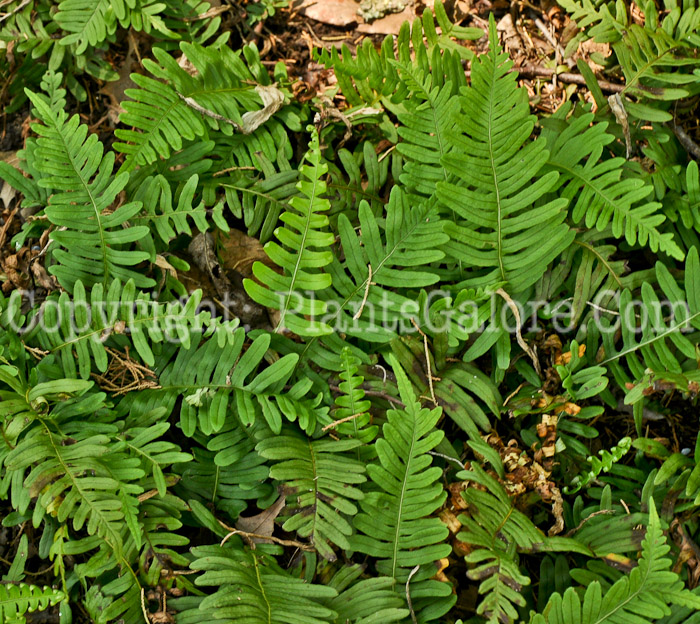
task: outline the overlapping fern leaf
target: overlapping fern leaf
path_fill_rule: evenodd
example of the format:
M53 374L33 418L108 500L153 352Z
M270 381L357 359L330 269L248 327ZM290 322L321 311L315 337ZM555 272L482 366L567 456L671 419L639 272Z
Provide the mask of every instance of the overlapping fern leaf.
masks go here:
M310 127L312 135L305 158L308 164L302 165L300 170L303 178L297 185L300 195L290 199L288 209L280 217L285 225L276 229L276 236L285 248L272 240L265 245L265 251L273 262L285 272L281 275L263 263L257 261L253 266L253 273L257 281L250 279L244 280L244 288L254 300L268 307L279 311L280 315L276 331L286 329L303 336L310 336L328 334L333 330L324 322L316 319L326 314L326 304L315 297L315 293L331 286L332 280L331 275L321 270L332 262L334 254L328 249L335 239L328 230L329 220L325 213L330 207L330 202L325 198L326 184L323 178L329 168L322 161L317 132Z
M281 99L275 107L269 109L269 117L283 104L284 92L270 85L270 77L262 66L256 49L251 45L244 50L247 63L241 58L242 54L220 44L207 47L192 43L181 43L182 52L195 68L192 75L186 71L168 54L158 47L153 50L156 61L144 59L144 66L154 77L132 73L132 79L141 88L127 90L126 95L133 99L122 104L126 112L120 116L120 121L133 129L116 129L115 134L119 140L114 147L127 155L121 170L126 171L164 159L183 148L187 141L208 137L208 127L226 135L245 131L244 115L260 115L265 108L265 98L268 92ZM259 133L266 134L262 127Z
M327 316L328 322L348 335L379 343L389 342L395 336L400 322L406 322L406 315L416 311L415 302L396 289L416 289L433 284L440 278L429 269L431 264L445 257L441 248L448 239L443 230L443 222L434 206L431 210L426 206L412 207L410 197L395 186L385 208L386 212L382 229L378 219L373 215L368 203L361 200L359 207L359 235L348 218L341 214L338 220L338 229L346 261L345 266L336 260L328 267L333 279L333 288L320 295L330 301Z
M261 334L243 351L245 332L240 328L220 343L215 337L201 342L201 336L194 337L189 348L169 348L162 353L156 363L160 387L153 391L161 396L162 401L171 408L179 396L184 397L180 412L180 422L184 433L191 437L197 428L208 435L220 431L225 424L229 407L234 405L243 426L249 426L259 418L263 418L273 432L280 434L283 418L297 421L304 430L314 431L316 420L315 410L320 398L305 399L311 385L303 379L284 392L284 387L291 377L298 359L297 354L288 354L264 368L260 368L270 343L270 334Z
M697 368L694 341L686 334L691 330L700 328L700 261L697 248L693 247L687 254L683 287L679 286L674 276L663 263L657 262L655 272L660 291L658 295L650 282L643 283L641 289L642 308L635 303L630 290L623 291L618 302L619 317L614 319L612 325L606 318L602 319L600 330L606 358L600 363L608 367L622 388L632 381L641 381L648 371L682 373L687 369L687 362ZM621 343L617 342L615 333L619 326ZM636 315L642 309L641 316Z
M439 483L441 469L432 465L432 458L429 453L442 439L443 432L434 428L442 410L421 408L409 381L399 366L395 364L394 369L404 409L387 411L387 421L382 428L382 436L374 444L379 463L372 463L366 468L375 489L366 492L360 503L362 511L355 517L354 524L358 532L352 541L353 548L377 558L376 566L379 573L393 578L403 592L411 568L418 567L415 578L411 582L416 610L424 608L438 618L442 608L450 609L449 587L435 581L430 581L432 563L448 555L451 549L444 541L448 533L447 527L431 515L439 509L445 500L445 494ZM433 592L433 601L423 602L420 598Z
M257 444L256 450L264 457L277 462L270 468L270 476L283 483L291 504L286 507L294 514L283 523L283 530L296 532L303 537L308 537L315 548L323 557L332 561L337 558L330 543L346 550L350 548L351 525L347 519L357 513L356 502L364 497L359 487L366 480L364 464L352 457L351 451L363 443L356 439L334 440L329 438L310 440L290 435L269 437Z
M586 548L573 540L562 538L548 538L535 526L530 518L515 508L500 483L474 462L469 471L458 473L460 478L478 485L480 487L468 487L462 494L468 503L467 514L459 517L465 528L457 537L469 545L471 551L465 558L471 566L467 576L480 582L479 592L483 596L476 611L493 624L518 621L518 608L526 604L522 594L523 586L530 584L530 579L519 567L517 552L569 550L591 553Z
M178 622L189 624L203 621L224 624L233 624L265 622L269 624L287 624L294 622L313 624L325 624L335 621L336 613L324 604L338 594L333 587L309 583L291 575L277 565L272 557L258 549L251 551L239 546L235 548L216 546L201 546L192 550L196 558L190 568L204 572L195 581L198 587L215 587L216 591L202 599L196 607L185 610L178 618Z
M614 137L606 132L607 123L592 124L595 116L591 112L575 117L559 135L552 130L545 130L542 135L552 147L547 167L560 173L557 185L559 194L571 202L569 206L574 223L584 222L587 228L597 228L600 232L611 223L613 236L624 239L630 244L648 245L653 252L662 251L677 259L683 259L683 252L674 240L673 234L659 230L665 219L659 202L649 201L654 189L642 179L625 174L625 159L621 157L601 159L605 146L613 142ZM552 118L562 121L571 108L565 105Z
M111 357L108 348L129 349L149 367L155 364L154 346L164 342L173 341L189 349L191 335L204 332L215 333L215 340L225 343L238 324L237 320L223 323L211 318L210 313L197 309L202 299L202 291L196 291L187 299L181 302L161 303L149 300L143 292L137 290L133 279L124 284L115 278L106 288L96 283L88 294L81 280L75 283L72 297L67 293L53 294L39 311L40 316L32 316L23 330L24 340L47 351L47 355L59 364L67 377L77 376L87 380L92 372L106 372ZM0 321L0 327L9 329L10 324ZM41 331L48 327L52 331Z
M114 155L111 151L103 156L103 147L96 135L88 135L87 125L80 124L77 114L70 118L64 111L51 106L43 95L27 92L42 123L32 126L38 135L35 167L46 175L37 183L53 191L45 214L57 229L52 232L51 239L58 248L51 251L56 263L48 269L67 290L71 291L78 279L87 285L101 283L105 284L115 278L126 281L132 278L139 288L151 286L156 282L131 267L149 259L148 253L132 248L133 244L150 235L149 229L144 226L127 227L129 219L135 216L142 207L137 201L115 206L117 196L126 186L128 174L113 175Z
M464 285L483 286L498 282L507 282L514 293L526 288L540 279L548 263L571 244L574 235L565 224L567 199L559 198L543 203L543 196L555 188L558 173L542 171L549 155L543 140L529 141L535 121L510 69L513 64L498 44L494 19L490 25L490 51L472 63L472 85L463 91L457 129L449 138L455 149L442 159L446 168L457 180L437 183L437 198L460 217L459 224L449 222L445 229L451 239L446 248L449 254L476 270Z
M665 556L670 549L663 534L653 499L650 499L649 519L645 538L642 544L642 555L638 565L627 575L620 578L603 593L601 583L596 580L590 583L582 596L575 587L567 589L563 595L555 592L540 614L533 614L529 620L531 624L567 624L574 621L583 624L620 624L625 623L646 624L671 614L670 604L700 609L700 597L684 588L684 583L671 568L672 561Z

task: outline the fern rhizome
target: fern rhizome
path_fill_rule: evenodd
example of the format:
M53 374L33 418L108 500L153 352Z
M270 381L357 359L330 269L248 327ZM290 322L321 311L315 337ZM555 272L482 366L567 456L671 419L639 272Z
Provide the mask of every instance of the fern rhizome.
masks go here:
M695 0L565 0L529 3L406 3L421 15L385 38L316 48L300 60L323 79L313 88L270 59L301 9L286 0L211 3L199 0L11 0L0 3L0 95L6 120L24 122L21 149L0 159L4 211L0 225L0 518L0 621L79 623L383 624L387 623L700 624L700 445L697 406L700 384L700 190L697 103L700 93L700 3ZM551 58L533 70L512 42L530 32L551 42ZM382 2L361 2L362 15L384 11Z

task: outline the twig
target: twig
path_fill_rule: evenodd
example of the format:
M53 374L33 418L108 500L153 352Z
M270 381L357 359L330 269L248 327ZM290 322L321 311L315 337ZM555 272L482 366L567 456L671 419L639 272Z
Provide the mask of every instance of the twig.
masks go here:
M517 72L521 78L534 78L538 77L547 78L551 78L555 71L554 69L536 66L528 64L511 70ZM575 84L586 86L585 78L580 74L568 72L557 73L558 80L566 83ZM622 93L626 86L613 83L603 80L599 80L598 84L602 91L606 91L612 93ZM467 78L471 75L471 71L466 71Z
M573 59L564 59L565 51L561 45L554 37L543 22L539 18L535 18L534 22L537 27L545 38L553 47L561 59L571 68L574 63Z
M197 103L194 99L178 93L178 95L185 104L191 108L204 115L214 119L228 124L234 127L237 132L243 133L243 128L236 122L204 107Z
M403 408L405 407L405 404L400 400L384 392L380 391L371 390L363 389L366 396L371 396L384 399L391 403L393 403ZM329 388L333 391L340 393L344 392L336 385L329 384Z
M286 540L270 536L253 533L227 527L224 523L217 519L217 520L225 529L231 529L229 533L224 537L219 546L223 546L229 538L235 535L241 535L248 540L258 539L273 542L285 546L293 546L305 551L312 551L315 549L312 545L299 542L295 540Z
M428 341L427 336L420 328L416 322L412 317L411 322L417 330L423 337L424 347L427 369L427 375L430 393L430 397L434 405L438 404L434 393L433 380L431 369L429 353Z
M19 12L31 2L31 0L23 0L19 5L9 12L5 14L0 17L0 23L1 23L13 15Z
M700 148L686 132L679 126L674 123L673 128L674 133L682 145L696 160L700 160Z
M529 355L531 359L536 372L541 376L541 370L538 359L534 351L524 340L521 333L522 322L520 316L519 310L509 295L500 287L496 292L498 294L503 298L511 311L514 315L516 320L516 339L521 348Z
M409 574L406 584L405 589L407 601L411 617L413 624L417 624L417 619L413 607L409 589L409 585L412 578L417 572L420 568L420 564L414 567Z
M325 432L330 429L334 428L343 423L351 421L361 416L365 412L360 412L344 418L335 421L327 425L322 428L322 432Z
M592 513L588 516L582 519L580 523L573 529L566 533L564 537L569 537L578 531L586 523L591 519L596 516L606 514L613 514L615 511L608 509L604 509L602 510L596 511Z
M366 286L363 299L359 308L353 316L353 320L358 320L362 313L366 304L369 292L370 287L373 283L372 282L372 269L371 264L368 264L368 277L366 282Z
M141 607L144 618L146 624L151 624L150 618L148 616L148 612L146 608L145 601L145 588L141 586L140 598L141 596Z
M466 465L457 459L449 456L445 454L433 451L428 451L428 454L442 458L448 461L453 462L460 466L464 470L466 469Z

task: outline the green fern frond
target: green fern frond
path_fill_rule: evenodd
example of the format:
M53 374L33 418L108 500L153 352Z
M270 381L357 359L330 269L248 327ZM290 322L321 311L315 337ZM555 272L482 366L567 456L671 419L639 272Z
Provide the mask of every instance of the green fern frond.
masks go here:
M318 135L311 125L308 129L312 134L308 150L305 156L308 165L302 165L300 169L303 179L296 185L301 195L289 200L289 207L280 219L286 224L276 230L276 237L286 248L273 241L268 242L265 246L265 251L273 262L285 271L283 276L259 261L253 265L253 273L259 283L251 279L244 280L243 284L249 294L256 302L281 312L276 331L287 329L301 336L323 335L331 332L332 328L322 322L313 319L325 315L326 305L323 301L311 298L312 294L328 288L332 282L331 274L320 271L332 262L333 255L327 248L334 242L334 237L327 229L329 224L328 217L324 214L331 206L325 196L327 188L323 176L328 172L327 164L322 163ZM311 320L304 319L306 315L311 316Z
M543 196L555 188L558 173L542 171L548 156L543 140L528 142L535 120L511 70L513 64L498 44L495 23L491 17L490 32L490 51L472 63L472 85L462 92L461 111L451 140L454 150L442 159L447 171L455 177L455 182L437 182L437 195L442 203L461 217L460 224L448 223L444 229L452 239L445 250L467 267L473 267L478 273L464 282L463 286L487 286L496 282L508 282L514 292L526 289L540 278L549 262L571 244L574 234L564 222L566 201L563 197L542 204Z
M109 545L117 559L121 558L122 548L121 523L124 518L121 501L117 495L119 484L101 458L109 455L109 438L104 435L94 435L69 445L63 445L64 439L42 422L40 426L33 428L8 455L5 460L5 468L10 471L21 471L32 467L23 484L32 497L38 497L38 505L49 514L55 516L60 523L72 516L74 529L79 531L84 525L89 535L98 535ZM132 461L130 470L137 478L143 475L143 471L135 469Z
M39 611L43 611L67 599L63 591L48 587L42 587L22 583L18 584L0 584L0 616L5 624L25 624L25 614Z
M435 193L436 183L448 179L441 160L449 151L452 145L448 137L454 127L460 106L458 96L460 87L467 86L459 57L446 52L441 58L436 49L431 69L425 72L410 62L396 63L401 78L406 84L408 95L401 104L402 110L397 110L397 116L401 124L398 129L398 134L403 140L396 147L406 160L400 179L407 192L429 199ZM435 67L438 63L447 75L455 78L455 82L448 81ZM452 66L459 67L458 71L451 70Z
M600 457L590 456L586 459L590 464L590 470L574 477L571 482L571 485L564 488L564 494L574 494L593 480L603 471L608 472L614 463L620 461L629 450L632 444L631 438L626 437L620 440L617 445L613 446L609 450L603 449L599 451Z
M185 140L208 138L208 128L229 136L234 133L234 124L240 132L245 114L252 115L263 110L263 99L256 89L270 88L270 78L260 62L256 49L251 44L242 51L234 52L227 46L219 44L207 47L196 44L182 43L181 50L197 71L192 76L180 66L174 58L159 48L152 49L156 60L144 60L144 66L154 77L132 74L131 78L141 89L129 89L124 93L133 100L122 103L126 112L120 115L121 123L134 129L116 129L115 136L120 140L114 147L127 155L121 169L123 172L170 157L171 153L181 150ZM206 109L212 115L204 116L191 105ZM278 89L276 93L284 98L284 93ZM240 59L243 51L247 63ZM266 133L262 126L257 132Z
M516 607L523 607L526 603L521 593L523 586L529 585L531 579L521 571L517 557L517 552L550 551L562 550L592 554L590 550L573 539L546 537L525 514L515 508L500 483L481 468L476 462L472 462L470 470L458 473L458 478L478 484L479 488L473 486L463 490L462 495L468 504L467 513L458 517L465 528L457 537L471 546L471 551L465 558L470 565L469 578L480 581L479 593L484 594L476 611L493 624L517 621L518 615Z
M442 259L444 254L441 248L448 239L443 230L443 221L438 218L437 211L411 205L411 198L395 186L387 203L383 232L367 201L362 201L359 206L360 236L344 213L338 217L338 228L346 264L334 261L329 270L333 278L333 289L324 294L331 304L327 316L333 327L340 328L347 335L360 337L364 340L381 343L390 341L396 334L397 323L406 323L406 317L415 307L415 302L395 289L416 289L435 283L439 278L428 266Z
M344 347L340 355L342 369L339 374L341 381L338 387L341 393L335 399L336 408L332 414L333 422L339 422L333 429L336 433L358 439L365 443L369 443L376 437L378 430L377 425L369 425L371 417L368 411L372 403L365 398L365 392L361 387L364 380L362 376L358 375L359 360L348 347Z
M674 240L673 234L659 231L659 226L665 221L659 202L647 201L653 193L653 187L639 178L624 174L625 159L621 157L601 159L605 146L613 142L614 137L606 132L607 123L592 124L595 114L587 113L577 117L558 135L546 130L543 135L552 146L547 167L560 173L557 185L559 195L569 200L572 218L575 223L585 222L587 228L595 227L601 232L611 223L613 235L618 238L624 237L628 244L648 245L653 252L662 251L677 259L683 259L683 253ZM553 119L564 119L569 106L554 114Z
M360 440L341 440L321 439L312 441L288 435L269 437L257 444L256 450L266 459L275 461L270 470L270 477L283 482L290 501L287 507L293 514L284 523L282 528L286 531L296 531L301 537L309 537L319 554L332 562L337 558L329 542L345 550L349 549L352 528L347 519L357 513L355 502L362 499L363 495L359 487L366 480L364 465L348 453L362 444Z
M403 608L403 601L393 589L393 579L386 577L365 578L358 581L364 570L364 566L356 565L344 566L337 571L327 584L338 591L338 595L326 602L329 607L338 613L332 624L345 624L351 621L357 624L387 623L403 621L409 614L408 609Z
M424 10L421 21L416 20L411 24L404 22L395 40L390 36L385 38L378 52L369 40L358 47L354 59L346 45L340 52L335 48L319 52L319 61L334 69L342 92L352 106L366 105L372 107L384 104L388 109L393 107L384 98L389 97L396 102L402 100L404 89L399 87L400 79L393 61L408 62L414 55L423 71L429 72L428 58L437 59L433 68L435 75L441 75L441 52L451 53L460 59L471 59L473 52L468 48L458 43L453 39L463 40L480 39L484 32L477 28L465 28L451 23L441 2L437 1L432 9Z
M180 410L180 421L184 434L192 437L197 427L207 435L222 430L230 404L235 405L243 426L250 426L261 414L273 432L280 434L283 418L297 420L305 430L314 430L316 421L313 400L310 405L303 403L310 386L302 380L283 393L284 386L290 378L298 360L297 354L288 354L259 371L270 343L270 334L263 334L257 337L243 354L245 333L242 327L232 333L231 341L220 343L214 338L200 344L201 337L195 337L188 348L170 349L163 353L156 364L161 389L153 391L162 395L163 404L173 407L177 397L182 396L183 400Z
M641 380L648 369L652 371L679 373L683 371L683 362L696 360L695 347L689 336L685 335L688 328L700 328L700 261L697 248L691 248L687 255L684 277L684 287L680 287L667 267L662 262L657 262L655 272L661 292L666 298L661 299L650 282L642 283L641 298L644 305L644 315L638 319L635 314L636 305L629 290L624 290L619 299L619 319L622 344L618 347L610 325L605 318L601 319L601 330L605 356L601 364L608 367L621 387L633 380ZM631 374L631 379L622 366L623 361Z
M387 411L387 421L382 428L383 436L374 443L379 462L368 465L368 473L376 489L366 492L361 504L362 512L355 517L354 525L359 533L352 540L352 548L378 558L377 570L399 582L405 582L410 567L425 566L449 554L450 546L444 542L448 532L447 527L430 515L440 508L445 499L445 493L439 483L441 469L435 466L431 467L432 458L428 453L443 439L443 431L434 429L442 410L421 408L406 376L392 357L401 399L405 405L404 409Z
M568 588L564 594L555 593L540 614L531 615L530 624L568 624L574 621L584 624L609 624L626 622L650 623L670 614L669 604L673 604L700 609L700 597L686 589L676 573L671 571L671 560L665 557L670 549L663 534L654 502L650 499L649 519L646 535L642 544L642 555L638 566L634 568L628 576L622 576L603 594L600 583L596 581L591 582L582 596L573 588Z
M188 221L192 220L199 232L205 232L210 226L208 217L210 217L218 229L228 233L230 229L223 215L223 203L218 203L212 210L207 210L202 200L194 207L193 202L199 181L199 175L193 174L178 191L177 206L173 204L172 188L163 175L151 176L142 184L133 199L140 202L144 207L147 216L137 216L131 220L136 224L141 223L150 224L163 242L167 243L180 234L193 235Z
M310 624L326 624L335 619L336 613L324 605L326 601L335 597L338 592L331 587L308 583L292 576L275 564L272 558L256 551L248 551L241 548L224 548L217 546L202 546L192 550L196 558L190 568L204 572L195 581L196 585L205 587L212 586L217 588L215 592L202 600L198 608L198 621L226 624L239 624L243 622L275 624L287 624L291 622L302 622Z
M154 346L171 340L189 349L191 334L213 332L217 341L224 345L238 324L236 320L224 323L211 318L211 313L197 310L202 298L202 291L196 291L184 302L158 303L137 289L132 279L124 285L118 280L113 280L106 289L96 283L88 295L82 282L76 281L72 297L65 293L51 297L29 322L24 339L31 344L36 344L58 360L67 377L79 376L87 380L93 371L105 372L109 364L107 347L130 348L149 368L155 365Z
M48 269L69 292L79 279L86 284L106 283L116 278L126 281L132 278L138 287L153 286L155 282L138 271L128 268L148 259L148 253L128 248L150 234L146 226L125 227L142 207L138 202L130 202L112 209L118 193L126 186L128 174L113 176L114 154L110 152L103 156L103 147L95 134L88 136L87 125L80 124L77 114L69 119L65 111L52 109L44 97L27 91L28 95L34 105L43 124L34 124L33 129L39 134L36 167L47 176L38 181L40 185L54 190L45 214L57 228L51 235L51 239L62 248L53 250L52 255L59 262Z

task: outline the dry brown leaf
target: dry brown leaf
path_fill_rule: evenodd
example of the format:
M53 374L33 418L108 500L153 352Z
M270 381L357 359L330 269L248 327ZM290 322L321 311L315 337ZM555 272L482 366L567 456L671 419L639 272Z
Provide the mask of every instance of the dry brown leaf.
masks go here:
M400 12L389 14L379 19L374 20L369 23L360 23L356 30L359 32L367 34L377 34L394 35L398 34L402 24L406 21L412 22L416 16L415 10L412 6L408 6Z
M301 14L311 19L328 25L344 27L357 23L360 19L357 14L358 4L353 0L306 0L300 4Z
M251 533L260 536L272 537L275 525L274 521L285 506L285 496L280 494L280 497L268 508L262 512L253 516L247 517L239 517L235 525L236 529L245 533ZM251 539L253 543L274 543L270 540L257 537Z

